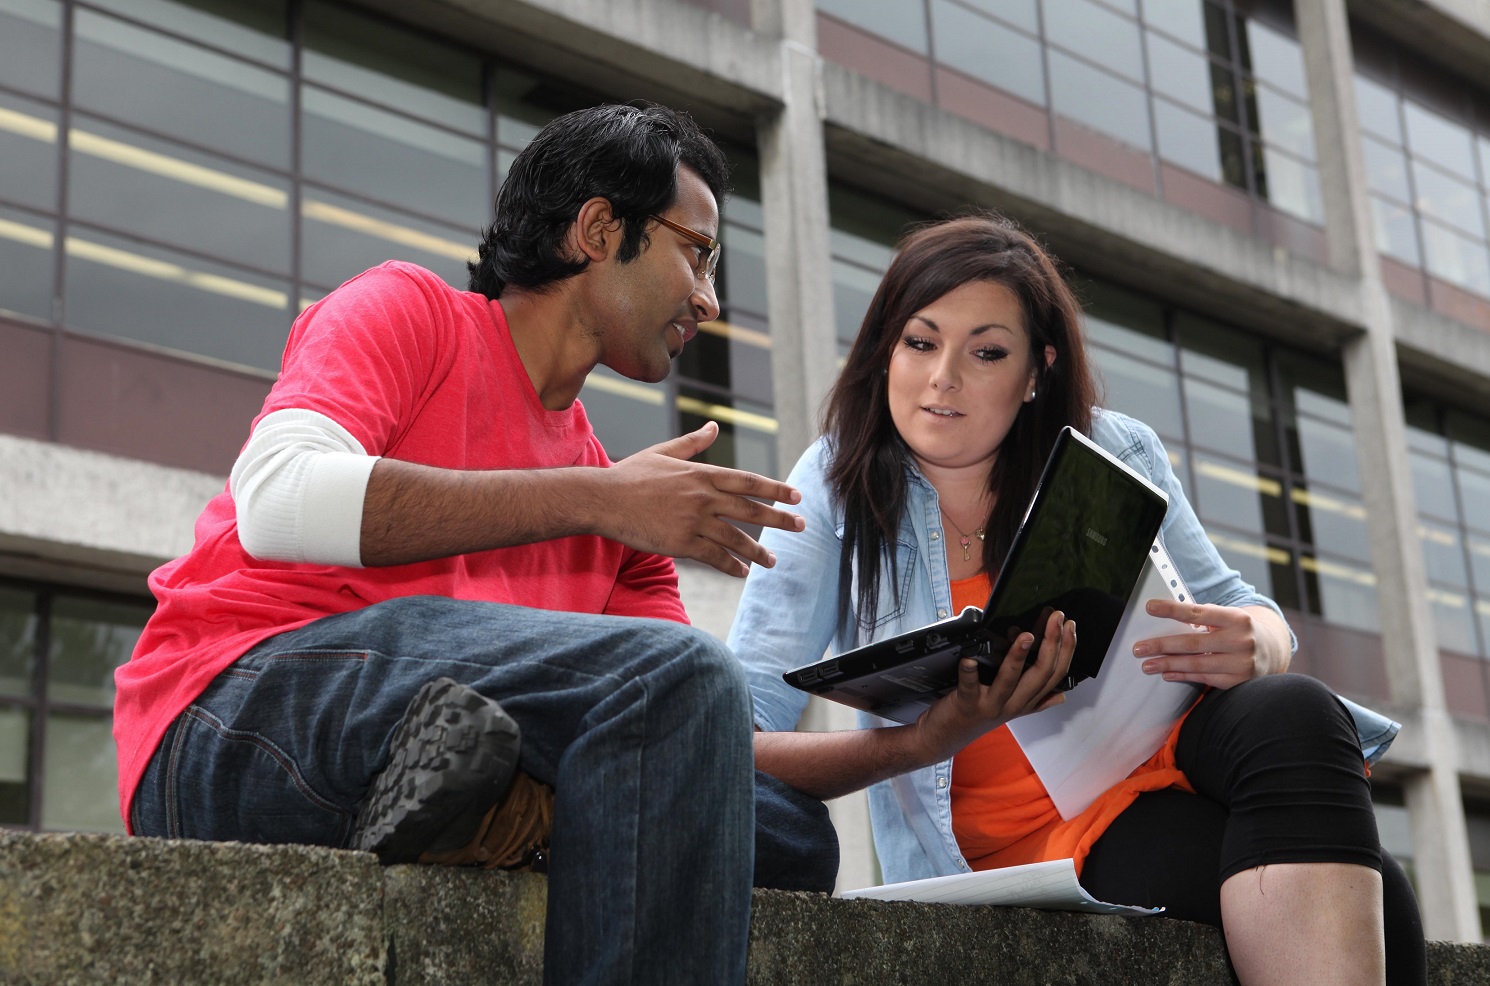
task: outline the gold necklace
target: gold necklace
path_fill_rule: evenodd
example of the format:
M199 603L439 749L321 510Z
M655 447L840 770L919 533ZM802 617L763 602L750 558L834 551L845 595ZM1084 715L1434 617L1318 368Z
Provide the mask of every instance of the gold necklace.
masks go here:
M974 536L982 543L985 539L985 527L979 527L970 535L963 531L939 504L939 509L944 519L956 529L959 535L959 541L964 553L964 561L971 560L971 541Z

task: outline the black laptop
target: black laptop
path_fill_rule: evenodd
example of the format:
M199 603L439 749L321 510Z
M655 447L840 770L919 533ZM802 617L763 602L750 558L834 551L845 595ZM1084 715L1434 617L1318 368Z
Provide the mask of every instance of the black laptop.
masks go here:
M1085 436L1068 426L1060 433L1023 520L983 609L968 608L958 616L786 672L783 677L792 686L894 721L910 723L956 685L958 661L969 655L981 661L986 682L1020 632L1031 631L1039 642L1048 613L1058 609L1076 622L1077 644L1068 675L1058 686L1062 691L1097 675L1167 510L1168 495Z

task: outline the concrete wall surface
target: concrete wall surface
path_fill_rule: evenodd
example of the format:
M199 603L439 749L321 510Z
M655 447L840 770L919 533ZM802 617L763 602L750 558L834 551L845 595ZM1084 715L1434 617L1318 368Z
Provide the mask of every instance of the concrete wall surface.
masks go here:
M72 834L0 833L0 982L32 984L154 983L189 984L540 984L547 881L542 876L416 866L381 867L370 854L297 846L254 846ZM1234 982L1218 932L1205 926L1154 918L1127 918L1005 908L848 901L812 894L756 890L750 941L748 981L759 985L996 983L1005 984L1210 984ZM1429 946L1430 983L1490 983L1490 946L1435 942Z

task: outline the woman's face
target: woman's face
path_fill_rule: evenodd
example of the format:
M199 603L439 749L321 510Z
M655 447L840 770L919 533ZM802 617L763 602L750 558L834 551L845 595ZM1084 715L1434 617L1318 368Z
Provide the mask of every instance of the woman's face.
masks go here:
M976 467L987 470L1024 402L1028 401L1037 376L1031 366L1029 338L1018 297L1002 284L980 281L963 284L912 315L902 328L888 365L888 400L893 423L922 468L931 470ZM1053 348L1046 346L1046 363L1054 356Z

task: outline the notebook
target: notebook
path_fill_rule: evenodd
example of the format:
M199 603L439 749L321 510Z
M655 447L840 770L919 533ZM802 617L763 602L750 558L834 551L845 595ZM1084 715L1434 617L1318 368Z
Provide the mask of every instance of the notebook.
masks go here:
M1077 644L1069 672L1057 687L1064 691L1097 674L1167 511L1168 495L1085 436L1068 426L1061 432L1043 470L1038 486L983 609L971 607L954 617L788 671L782 677L794 687L899 723L911 723L956 685L958 661L966 655L980 660L987 681L1017 635L1028 630L1040 638L1047 615L1057 608L1076 622Z

